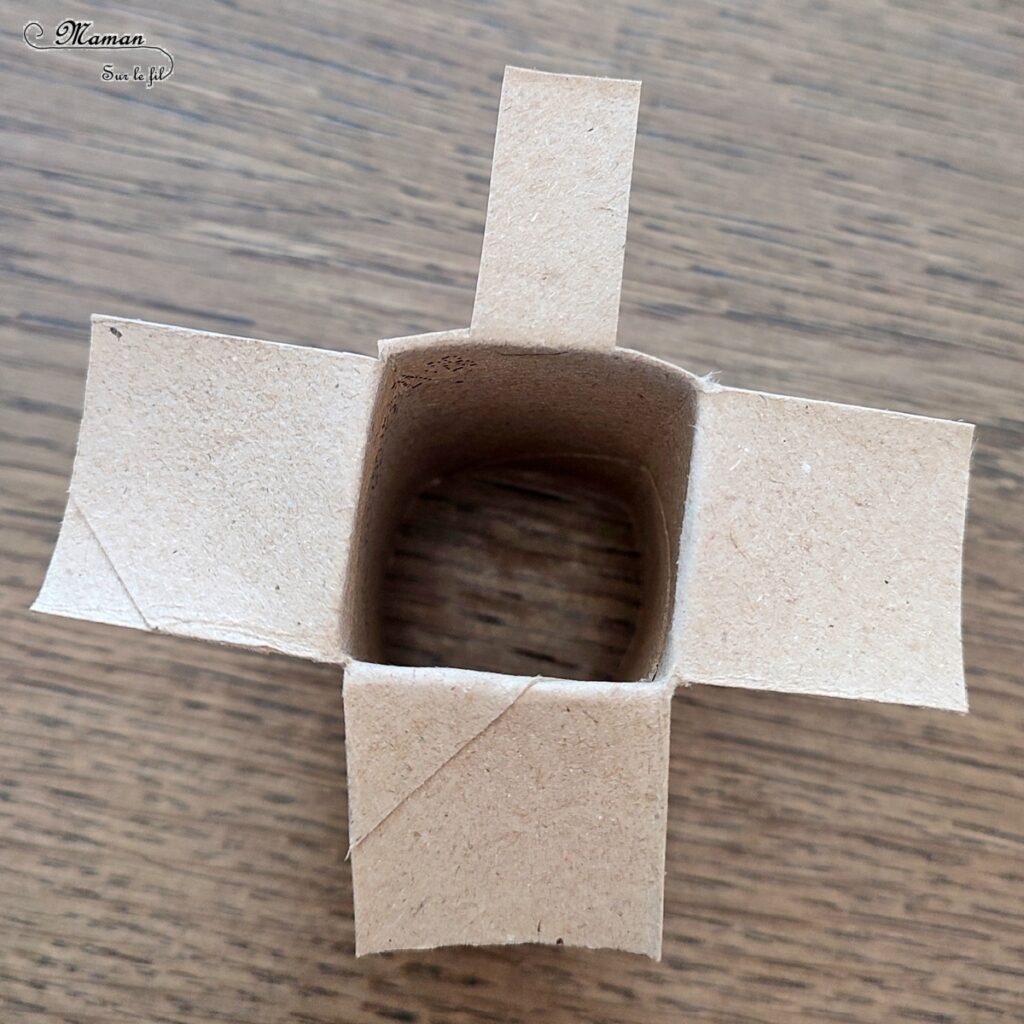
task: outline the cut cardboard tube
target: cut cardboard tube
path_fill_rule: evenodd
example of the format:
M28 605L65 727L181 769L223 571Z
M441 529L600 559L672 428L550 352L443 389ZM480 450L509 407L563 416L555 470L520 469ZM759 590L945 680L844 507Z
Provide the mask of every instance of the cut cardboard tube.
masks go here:
M672 569L678 557L694 409L694 379L676 368L626 349L602 351L582 347L560 351L468 341L451 344L434 337L429 344L392 342L381 347L385 358L376 418L387 427L375 431L354 545L355 568L350 596L351 624L346 650L362 660L379 661L381 646L378 607L381 580L391 542L402 513L426 481L467 467L529 456L552 463L568 459L619 490L633 509L649 567L643 611L633 643L617 676L623 680L651 679L659 665L672 601Z
M379 359L243 339L108 317L94 317L84 412L65 519L36 610L276 651L344 665L357 953L458 943L561 942L659 955L667 789L669 699L676 685L706 683L966 710L960 631L961 555L972 431L966 424L726 388L654 358L614 345L637 85L507 70L480 281L471 329L380 342ZM381 664L380 582L402 512L430 478L517 458L592 474L630 506L646 558L643 613L614 680L587 681Z

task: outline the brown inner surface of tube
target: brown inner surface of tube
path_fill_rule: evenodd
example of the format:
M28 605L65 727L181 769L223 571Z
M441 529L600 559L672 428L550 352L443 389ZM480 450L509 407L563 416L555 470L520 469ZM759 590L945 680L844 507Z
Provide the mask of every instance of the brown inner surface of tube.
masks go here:
M397 531L381 598L382 656L387 663L415 666L450 666L520 675L549 675L572 679L615 679L635 633L643 596L643 558L631 512L623 497L604 481L582 472L562 471L536 460L525 459L461 471L433 481L416 497Z
M345 649L361 661L410 666L437 666L586 680L630 681L651 678L658 671L671 612L696 406L691 378L670 366L629 351L538 351L483 344L433 345L390 353L374 415L367 471L361 492L352 566L342 622Z

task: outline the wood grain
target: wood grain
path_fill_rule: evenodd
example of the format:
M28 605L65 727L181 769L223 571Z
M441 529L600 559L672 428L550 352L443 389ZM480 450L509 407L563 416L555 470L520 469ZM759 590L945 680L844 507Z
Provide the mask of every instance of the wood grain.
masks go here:
M23 23L55 17L51 7L19 0L5 4L0 53L0 551L0 1021L505 1022L999 1022L1024 1020L1024 542L1024 185L1024 10L1000 0L765 2L314 4L283 11L265 0L62 6L60 14L146 35L176 55L174 78L152 89L103 83L92 54L30 51L19 38ZM615 953L529 947L453 950L354 959L340 682L331 667L29 614L62 515L80 411L92 311L372 353L376 338L467 325L479 255L500 76L504 63L644 79L620 340L733 384L978 422L965 569L965 625L971 716L695 687L675 700L663 963Z
M407 512L395 538L386 574L381 610L383 659L387 664L455 667L522 675L546 675L583 680L623 680L622 663L637 629L648 566L629 507L621 494L610 491L606 482L527 460L472 468L429 482Z

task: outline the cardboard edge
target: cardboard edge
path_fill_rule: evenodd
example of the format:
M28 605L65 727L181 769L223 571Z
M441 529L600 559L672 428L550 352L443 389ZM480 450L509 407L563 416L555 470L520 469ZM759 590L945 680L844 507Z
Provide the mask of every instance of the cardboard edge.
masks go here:
M415 944L377 944L357 937L355 941L355 957L359 958L386 953L423 951L440 949L469 950L483 950L492 949L500 951L511 946L551 949L554 944L516 939L500 942L476 945L468 943L446 945L442 947L425 943ZM643 956L656 963L661 963L663 947L662 929L658 928L657 941L645 944L624 944L613 946L597 943L576 942L563 944L565 948L577 949L598 952L625 953Z
M469 327L452 329L413 335L378 340L378 356L381 361L386 361L393 356L408 351L415 351L425 349L440 344L473 342L478 340L471 336Z
M133 629L144 632L152 631L144 622L136 620L130 621L107 609L102 608L86 610L66 606L59 602L51 602L45 594L45 579L40 591L28 610L33 613L72 620Z
M227 341L249 343L261 346L293 350L304 353L315 351L330 357L357 358L361 360L376 361L376 357L362 353L310 345L253 338L248 336L228 334L134 318L119 317L114 315L94 313L90 317L90 323L93 328L100 325L130 324L147 328L154 328L164 331Z
M144 615L76 501L74 496L69 490L64 514L52 555L38 593L29 610L34 612L143 630L151 629L151 625ZM94 567L93 580L93 593L106 594L107 598L87 607L70 605L60 599L59 579L65 571L63 551L76 545L90 548L93 566L107 566L99 580ZM76 542L71 535L77 529L79 535ZM122 600L116 600L113 595L118 595Z
M642 86L642 80L636 79L620 78L609 76L597 76L573 74L560 72L548 72L533 68L517 65L506 65L504 71L506 76L510 75L514 78L518 77L562 80L567 83L571 83L580 81L594 83L610 83L623 86L634 86L638 97Z
M574 345L557 347L539 343L524 344L472 333L470 328L458 328L447 330L378 340L379 357L383 362L404 352L422 351L439 345L453 344L482 347L507 351L510 356L518 358L531 354L541 357L557 356L561 352L579 352L579 347ZM594 352L604 354L613 359L622 359L648 364L685 379L697 390L711 392L724 390L713 381L712 375L700 376L672 361L626 346L619 345L612 347L595 347Z
M775 693L781 696L792 696L804 698L839 700L849 700L886 706L899 706L965 714L969 713L969 705L965 683L959 690L948 702L924 701L904 698L888 700L873 694L850 691L840 692L820 687L812 687L798 692L781 690L769 680L759 678L738 676L704 677L698 680L687 678L680 673L674 677L676 688L683 689L705 686L720 688L742 689Z
M837 407L850 411L861 412L906 420L940 422L951 426L965 428L972 436L977 425L961 419L949 419L944 417L840 402L802 397L797 395L787 395L722 385L713 380L713 374L701 379L709 385L704 389L709 393L732 393L744 395L758 396L781 402L820 407Z

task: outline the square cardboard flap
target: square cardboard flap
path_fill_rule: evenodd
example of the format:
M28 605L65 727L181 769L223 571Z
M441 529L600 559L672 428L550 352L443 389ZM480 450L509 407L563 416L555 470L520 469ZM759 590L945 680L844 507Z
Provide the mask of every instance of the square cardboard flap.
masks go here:
M602 683L505 676L448 669L402 668L356 662L347 667L344 690L357 953L443 945L535 942L625 949L657 958L660 954L666 826L671 688L655 683Z

